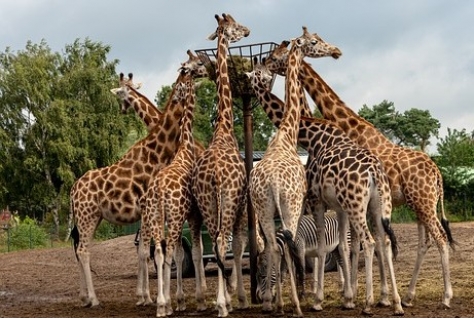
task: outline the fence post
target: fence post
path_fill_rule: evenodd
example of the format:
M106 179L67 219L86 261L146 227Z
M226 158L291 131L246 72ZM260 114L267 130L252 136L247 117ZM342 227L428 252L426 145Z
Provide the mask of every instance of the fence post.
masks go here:
M7 252L10 252L10 229L9 227L5 230L7 230Z

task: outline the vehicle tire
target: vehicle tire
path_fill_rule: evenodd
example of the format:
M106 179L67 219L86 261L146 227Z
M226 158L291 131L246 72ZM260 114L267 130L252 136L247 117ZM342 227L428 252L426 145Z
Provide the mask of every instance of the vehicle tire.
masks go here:
M184 246L184 250L183 269L183 278L187 278L194 277L194 273L195 271L191 253L190 249L186 246ZM173 261L171 267L171 278L176 278L177 272L177 266L174 260Z
M337 260L336 256L334 252L333 252L326 254L325 267L325 272L329 272L336 271L337 269Z

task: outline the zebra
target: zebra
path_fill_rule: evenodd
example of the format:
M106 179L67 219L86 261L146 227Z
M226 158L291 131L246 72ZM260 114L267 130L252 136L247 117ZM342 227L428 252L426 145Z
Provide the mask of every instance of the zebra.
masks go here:
M317 249L318 245L316 224L312 215L302 215L300 219L294 241L298 251L298 257L304 268L305 266L305 257L310 257L314 258L313 275L313 282L312 291L314 294L317 286ZM344 282L341 265L341 258L338 251L339 237L337 216L335 211L329 210L325 215L326 252L334 254L337 261L337 268L342 289ZM256 293L257 301L261 302L264 291L267 287L266 272L266 265L260 262L257 271L257 284ZM284 234L279 228L276 233L276 238L282 256L285 248ZM272 272L271 285L271 289L274 289L276 277L275 272ZM282 262L282 275L286 270L286 264ZM350 230L348 233L348 240L350 243ZM304 286L302 292L304 295Z

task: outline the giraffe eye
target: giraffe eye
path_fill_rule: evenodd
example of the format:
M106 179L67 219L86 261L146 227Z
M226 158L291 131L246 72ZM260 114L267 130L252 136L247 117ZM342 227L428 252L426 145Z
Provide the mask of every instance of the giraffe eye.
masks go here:
M319 42L316 40L312 40L311 43L313 45L315 45Z

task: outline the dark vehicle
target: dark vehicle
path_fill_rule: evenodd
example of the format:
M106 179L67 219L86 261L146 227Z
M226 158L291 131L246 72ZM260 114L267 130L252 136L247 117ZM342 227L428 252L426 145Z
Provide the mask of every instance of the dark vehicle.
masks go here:
M182 243L185 254L183 262L183 277L194 277L194 265L192 259L192 238L187 221L183 224ZM202 234L203 254L203 258L204 268L210 262L214 262L216 261L213 250L212 241L208 233L207 228L203 225L201 230ZM326 256L325 271L335 271L337 268L337 262L334 254L330 253ZM264 152L258 151L253 151L253 157L254 165L263 158ZM306 267L307 271L312 271L313 267L313 258L306 258ZM303 164L306 164L308 157L308 153L304 151L298 153ZM232 237L228 244L226 259L233 259L231 248ZM173 261L171 272L172 272L172 277L176 277L176 266ZM249 248L248 244L242 257L249 257ZM150 254L150 255L153 260L154 249L153 242L152 244ZM135 245L138 246L139 230L135 239ZM277 226L280 225L279 221L275 220ZM245 154L242 151L241 155L245 158Z
M192 259L192 238L188 223L186 221L183 226L182 239L182 243L184 251L183 270L183 277L194 277L194 265ZM203 249L203 260L204 268L210 262L217 262L213 251L212 240L209 235L206 226L203 225L201 229ZM333 253L329 253L326 258L325 269L326 272L337 270L337 263L335 255ZM306 271L312 271L313 267L313 258L306 258ZM226 254L226 259L232 259L233 257L231 247L232 237L228 244L228 248ZM171 271L172 278L176 278L176 266L173 260ZM153 241L150 250L150 257L153 259L155 247ZM244 258L249 257L249 246L247 245L243 255ZM135 238L135 244L138 248L139 236L139 229ZM275 220L277 226L279 225L279 221ZM156 269L156 263L155 265L155 271Z

